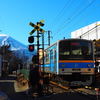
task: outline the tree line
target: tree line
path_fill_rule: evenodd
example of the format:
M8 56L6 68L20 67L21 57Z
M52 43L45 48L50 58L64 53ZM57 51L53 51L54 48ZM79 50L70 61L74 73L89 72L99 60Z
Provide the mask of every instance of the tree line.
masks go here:
M23 59L22 55L23 56L20 52L21 51L14 51L10 50L10 46L12 45L4 45L0 47L0 53L2 56L2 68L7 70L10 71L15 71L19 69L19 66L21 70L23 67L23 61L25 63L27 60L29 58L24 55L24 61ZM8 63L5 63L6 62Z

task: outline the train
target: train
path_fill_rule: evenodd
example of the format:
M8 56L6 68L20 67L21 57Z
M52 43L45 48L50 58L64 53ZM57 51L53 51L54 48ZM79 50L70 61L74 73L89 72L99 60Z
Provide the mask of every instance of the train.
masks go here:
M67 81L76 83L86 85L91 85L94 81L95 80L94 77L95 70L94 65L94 59L95 61L94 54L94 46L93 41L84 39L62 39L64 40L60 40L51 45L44 50L45 54L44 59L44 65L42 69L42 71L43 71L47 74L49 74L53 76L57 76L58 78L58 76L62 79Z
M64 40L59 40L53 44L49 46L45 49L44 50L45 54L44 57L41 62L41 71L48 75L53 77L56 78L58 77L62 79L67 81L76 83L78 84L89 85L93 84L94 80L95 80L94 76L95 72L95 68L94 61L95 60L94 55L94 45L93 41L84 39L62 39ZM43 63L44 61L44 65Z

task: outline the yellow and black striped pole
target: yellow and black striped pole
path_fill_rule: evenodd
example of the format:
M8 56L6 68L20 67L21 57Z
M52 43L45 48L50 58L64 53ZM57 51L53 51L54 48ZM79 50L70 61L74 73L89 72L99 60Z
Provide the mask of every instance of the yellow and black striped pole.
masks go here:
M97 41L95 39L93 40L94 46L94 54L95 56L97 52L97 48L96 45Z

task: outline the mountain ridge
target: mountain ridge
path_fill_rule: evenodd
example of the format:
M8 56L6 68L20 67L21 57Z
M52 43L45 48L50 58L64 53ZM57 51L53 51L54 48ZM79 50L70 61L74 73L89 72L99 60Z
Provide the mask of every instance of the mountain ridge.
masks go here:
M5 34L0 34L0 46L7 45L11 44L10 45L9 51L10 50L15 52L19 52L23 55L24 53L24 56L28 56L28 58L30 58L34 55L36 54L36 50L33 51L35 52L31 52L28 50L28 46L20 42L9 36Z

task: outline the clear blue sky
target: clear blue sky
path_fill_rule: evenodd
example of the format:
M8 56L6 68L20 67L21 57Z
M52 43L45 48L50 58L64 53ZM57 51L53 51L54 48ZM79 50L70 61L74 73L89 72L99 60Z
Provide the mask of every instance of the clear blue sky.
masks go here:
M60 39L63 39L63 37L67 38L71 38L71 32L75 31L76 30L98 21L100 21L100 0L0 0L0 31L1 29L0 34L4 34L8 35L22 43L26 45L28 45L28 37L31 35L29 34L32 30L34 28L30 26L29 23L31 22L35 24L40 21L43 20L45 25L42 27L40 27L46 31L51 30L51 44L55 42ZM47 32L44 33L45 39L45 43L48 42L47 39L48 35ZM37 33L35 32L33 35L34 35ZM36 42L36 37L35 40ZM40 40L41 42L41 37Z

